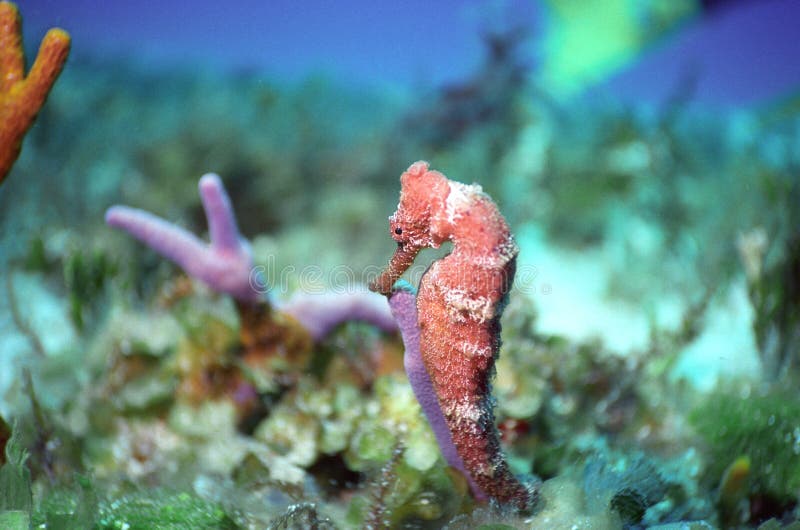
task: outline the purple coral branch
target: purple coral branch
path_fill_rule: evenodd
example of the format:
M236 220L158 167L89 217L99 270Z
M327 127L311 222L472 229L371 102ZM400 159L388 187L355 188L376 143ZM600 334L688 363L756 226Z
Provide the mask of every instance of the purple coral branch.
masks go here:
M145 211L125 206L114 206L108 209L105 218L108 225L123 230L182 268L187 274L204 282L217 292L228 294L245 303L269 302L263 293L266 283L253 263L250 245L239 233L231 202L218 175L209 173L203 176L198 185L209 228L210 244L204 242L188 231ZM383 296L365 290L341 294L328 293L322 294L297 293L284 304L280 304L277 308L295 317L309 332L315 341L321 340L342 323L353 320L365 321L387 332L394 332L397 327Z
M452 467L460 471L466 479L475 498L479 501L486 501L489 497L475 482L467 470L453 442L450 431L441 408L430 377L422 359L420 347L420 331L417 314L416 299L413 287L407 283L402 281L397 283L389 299L390 308L400 330L405 348L404 359L404 367L415 395L432 429L445 461Z
M286 302L280 306L281 310L297 319L309 332L314 340L320 340L326 336L341 323L352 320L367 322L386 332L393 332L397 330L397 323L387 307L385 297L365 290L345 293L327 293L319 294L297 293Z
M221 252L238 252L246 242L239 233L231 202L218 175L210 173L201 177L198 186L209 228L211 247Z
M256 304L262 295L253 288L251 275L253 268L252 255L248 243L240 236L230 201L219 177L214 174L206 174L199 180L199 189L209 224L211 243L207 245L188 231L145 211L124 206L113 206L106 213L105 220L110 226L123 229L146 245L178 265L191 276L204 282L216 291L226 293L243 302Z

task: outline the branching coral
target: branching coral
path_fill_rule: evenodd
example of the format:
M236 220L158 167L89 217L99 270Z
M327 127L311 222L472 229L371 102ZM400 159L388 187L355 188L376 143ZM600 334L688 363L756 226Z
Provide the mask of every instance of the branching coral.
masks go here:
M420 326L420 352L456 449L471 477L486 496L524 508L531 504L535 492L513 475L501 451L498 432L495 426L490 382L500 345L500 318L513 277L518 249L506 223L493 202L477 185L469 186L449 180L439 172L430 171L426 162L416 162L401 177L401 196L397 211L390 219L390 231L398 246L386 270L370 287L384 294L390 294L395 283L424 247L437 247L448 240L454 244L452 253L434 263L422 278L417 299L417 314Z
M207 174L200 178L198 187L207 218L211 242L209 246L186 230L142 210L121 206L111 207L106 214L106 222L111 226L123 229L163 256L179 265L187 274L204 282L217 292L226 293L245 303L257 303L261 296L256 287L261 283L255 276L251 277L253 269L252 255L248 244L240 235L229 199L218 176L214 174Z
M265 302L300 322L314 340L320 340L341 323L352 320L364 321L390 332L396 329L394 320L382 298L367 291L356 291L339 295L298 293L285 303L268 300L268 287L254 265L248 242L240 235L230 200L219 177L214 174L206 174L199 180L199 190L208 221L211 243L207 245L191 233L148 212L124 206L113 206L106 212L106 222L111 226L122 229L182 268L191 276L205 282L215 291L231 295L237 300L240 312L265 313L256 307Z
M37 56L27 76L24 74L25 62L21 31L21 23L19 14L15 4L8 2L0 2L0 184L4 179L19 155L23 138L45 101L67 58L70 47L70 36L63 30L57 28L49 30L42 42Z

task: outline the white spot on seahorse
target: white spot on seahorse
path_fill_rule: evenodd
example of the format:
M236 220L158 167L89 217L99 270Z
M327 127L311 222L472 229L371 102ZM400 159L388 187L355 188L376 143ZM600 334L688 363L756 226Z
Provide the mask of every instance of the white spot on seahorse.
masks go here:
M471 357L483 356L488 357L492 357L492 350L490 346L482 346L478 344L471 342L463 341L458 345L458 349L463 352L467 355Z
M472 403L467 398L459 402L450 402L443 407L443 411L445 415L455 419L459 424L464 425L470 430L475 432L479 432L479 428L477 424L481 417L482 412L478 404Z
M449 181L450 190L446 200L445 211L448 222L452 223L462 216L463 212L470 207L470 202L475 195L483 193L481 186L476 184L468 185L459 182Z
M482 323L494 317L494 308L491 298L481 296L475 297L470 297L464 289L452 288L444 291L444 298L452 317L457 321L465 321L463 312L467 312L470 317L477 321Z

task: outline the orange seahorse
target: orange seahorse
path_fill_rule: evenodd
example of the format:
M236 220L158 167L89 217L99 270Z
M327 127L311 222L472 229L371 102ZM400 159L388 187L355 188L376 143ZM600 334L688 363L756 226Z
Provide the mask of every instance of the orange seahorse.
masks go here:
M453 242L452 252L442 259L435 261L421 279L417 300L421 353L457 451L476 484L490 497L523 508L531 504L535 495L534 488L521 482L511 471L502 453L494 421L491 382L500 345L500 318L514 275L518 248L506 222L489 196L477 185L467 185L449 180L441 173L429 170L427 162L416 162L402 175L400 201L396 212L390 219L390 232L398 246L386 269L369 287L388 296L394 284L413 262L419 251L426 247L436 248L446 241Z

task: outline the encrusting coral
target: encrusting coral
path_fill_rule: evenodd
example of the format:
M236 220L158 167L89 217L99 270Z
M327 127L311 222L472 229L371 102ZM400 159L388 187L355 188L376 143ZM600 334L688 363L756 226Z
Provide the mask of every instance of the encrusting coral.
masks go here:
M37 56L26 78L25 62L21 31L21 22L17 7L12 2L0 2L0 185L19 155L23 138L46 99L48 94L64 65L69 52L71 41L69 34L61 29L55 28L48 31L42 42Z
M419 322L421 355L459 455L471 477L486 496L523 508L530 507L536 492L513 475L502 453L494 416L490 382L500 345L500 317L513 279L518 248L507 224L490 198L476 185L469 186L449 180L441 173L429 170L427 162L416 162L401 177L401 194L397 211L390 219L390 231L398 247L387 268L369 287L385 295L391 295L394 284L413 262L423 247L438 247L447 240L453 242L453 252L433 263L421 280L416 306Z

